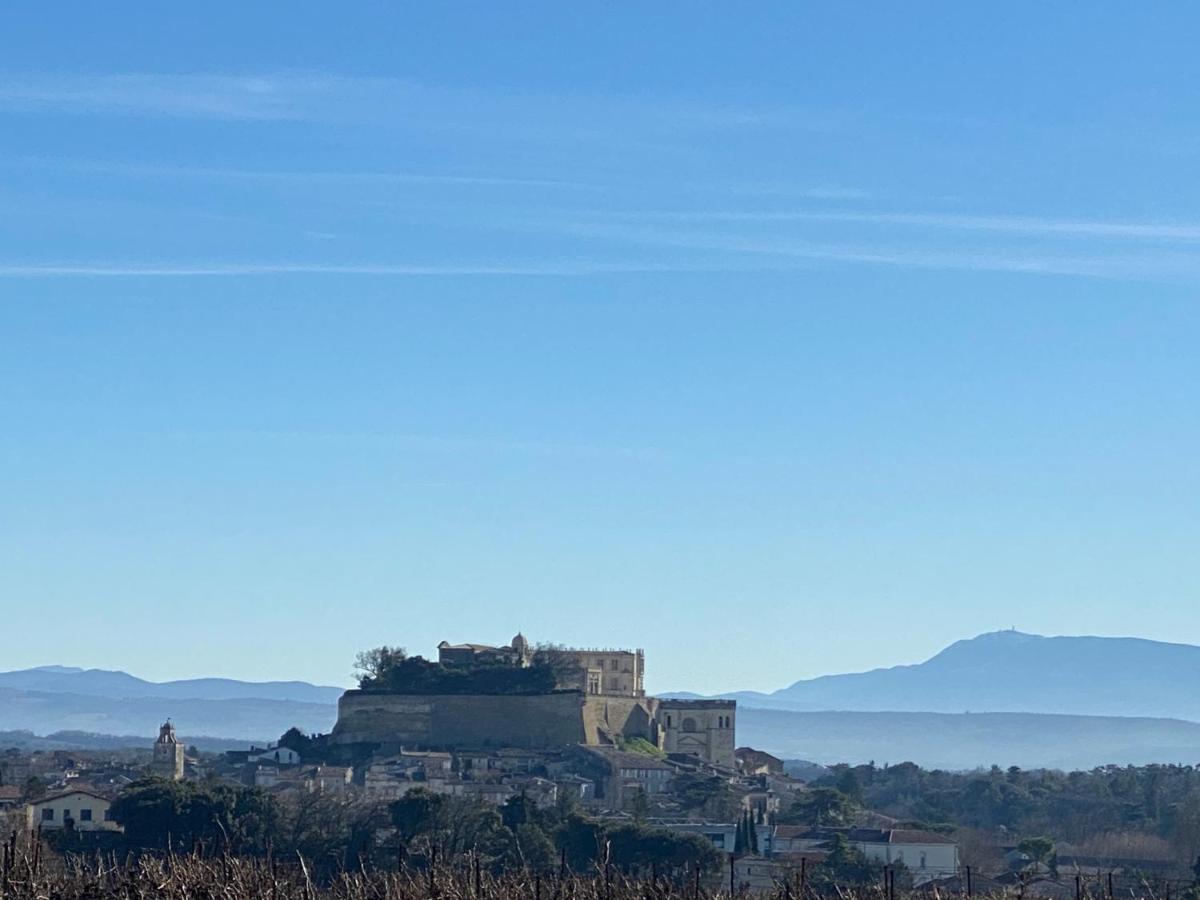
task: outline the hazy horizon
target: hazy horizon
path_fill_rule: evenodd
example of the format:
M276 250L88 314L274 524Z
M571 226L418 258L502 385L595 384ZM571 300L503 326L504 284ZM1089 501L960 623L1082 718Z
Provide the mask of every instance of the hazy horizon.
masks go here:
M1091 633L1070 635L1047 634L1041 635L1015 628L1008 628L966 635L939 648L925 656L868 666L853 670L834 670L799 676L769 687L749 687L741 685L729 685L708 691L698 691L688 685L674 686L660 683L654 678L652 669L648 666L647 677L647 691L652 694L698 693L705 694L722 694L746 691L768 694L776 690L788 687L800 680L916 665L927 661L956 642L1003 633L1016 633L1027 636L1045 638L1075 637L1086 638L1105 638L1146 641L1181 646L1200 646L1183 642L1159 640L1136 635L1104 635ZM218 671L201 670L187 675L164 675L152 677L139 670L118 664L92 666L60 661L37 663L0 669L0 672L57 668L122 672L150 682L184 681L192 679L220 678L252 682L275 682L302 681L316 685L347 688L354 686L354 679L350 674L341 679L315 680L285 673L252 677ZM436 660L436 647L428 648L405 647L408 653Z

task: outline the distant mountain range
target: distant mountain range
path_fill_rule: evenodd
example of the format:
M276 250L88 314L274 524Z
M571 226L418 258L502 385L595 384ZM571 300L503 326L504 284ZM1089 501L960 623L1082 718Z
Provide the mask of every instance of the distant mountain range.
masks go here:
M278 700L306 703L336 703L344 688L315 685L300 681L247 682L221 678L207 678L158 682L147 681L124 672L95 669L85 669L54 665L0 673L0 688L106 697L114 699L147 698L221 700L239 699Z
M108 751L138 748L149 752L150 746L146 736L96 734L78 731L65 731L39 736L29 731L0 731L0 749L14 748L25 751L66 750L93 750ZM181 736L185 743L202 751L217 752L247 749L244 740Z
M276 738L293 725L309 732L328 732L336 719L336 702L343 689L294 681L260 683L211 678L155 683L118 671L50 666L0 673L0 728L42 734L67 731L101 735L155 735L163 720L170 717L177 723L182 736L261 741Z
M1200 647L1130 638L1084 637L1046 637L1013 631L1001 631L954 643L924 663L802 680L773 693L735 692L721 696L737 699L743 707L805 711L1015 712L1072 715L1173 718L1200 721Z
M723 695L739 700L738 741L782 756L823 762L912 761L922 765L961 768L989 765L1089 767L1106 763L1200 762L1200 647L1126 638L1046 637L1005 630L958 642L923 663L805 680L773 693L739 692ZM104 735L141 735L150 740L165 717L173 718L183 736L256 741L272 740L294 724L309 733L331 730L342 688L289 681L256 683L217 678L153 683L122 672L49 666L0 674L0 729L48 734L59 732L86 733L89 741L111 740ZM55 743L74 738L55 734Z

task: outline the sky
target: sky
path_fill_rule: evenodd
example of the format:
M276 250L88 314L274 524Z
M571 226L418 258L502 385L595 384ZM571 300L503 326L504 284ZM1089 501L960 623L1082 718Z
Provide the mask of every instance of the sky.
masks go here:
M1113 634L1200 643L1200 137L1198 8L1191 4L703 4L179 4L134 10L84 3L8 5L0 38L0 642L0 669L50 664L124 669L154 680L207 675L349 684L355 652L384 643L431 655L438 640L504 643L519 629L534 641L645 648L651 690L773 690L803 677L920 661L955 640L1006 627L1047 634Z

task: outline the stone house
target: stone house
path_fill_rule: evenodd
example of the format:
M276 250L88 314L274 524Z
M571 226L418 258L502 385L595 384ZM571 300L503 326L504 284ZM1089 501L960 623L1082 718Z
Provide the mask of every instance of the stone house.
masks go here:
M552 779L558 787L559 796L567 795L582 803L588 803L595 798L595 781L582 776L564 773L556 776Z
M120 827L111 817L111 799L87 790L71 789L29 803L25 809L28 829L56 830L70 828L80 831L119 831Z
M273 763L277 765L296 765L300 763L301 757L295 750L286 747L275 746L260 750L252 747L248 761L257 762Z
M19 805L22 798L22 789L14 785L6 785L0 784L0 813L14 808Z
M784 764L783 760L768 753L748 747L742 747L735 750L735 756L738 770L744 775L753 776L780 775L784 775Z
M344 793L350 789L353 772L351 767L341 766L319 765L305 773L305 779L310 791L318 793Z

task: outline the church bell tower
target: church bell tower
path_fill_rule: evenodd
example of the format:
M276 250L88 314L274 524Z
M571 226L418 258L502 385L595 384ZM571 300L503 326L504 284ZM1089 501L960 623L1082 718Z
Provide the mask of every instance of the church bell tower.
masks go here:
M175 781L182 780L184 776L185 756L185 746L178 741L173 724L168 720L160 728L159 736L153 748L153 760L151 764L151 773L165 779Z

